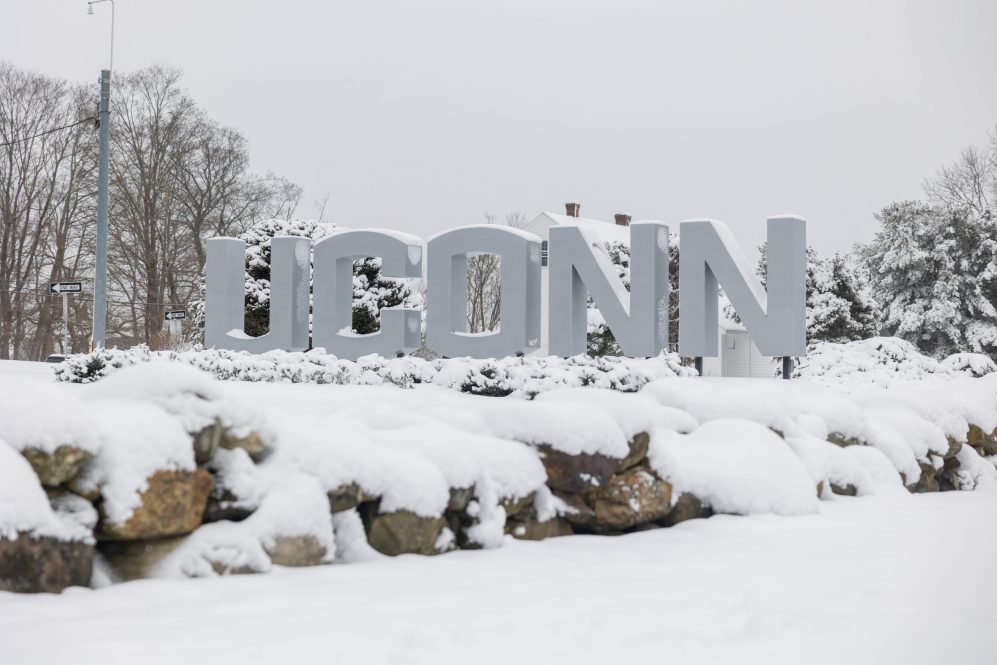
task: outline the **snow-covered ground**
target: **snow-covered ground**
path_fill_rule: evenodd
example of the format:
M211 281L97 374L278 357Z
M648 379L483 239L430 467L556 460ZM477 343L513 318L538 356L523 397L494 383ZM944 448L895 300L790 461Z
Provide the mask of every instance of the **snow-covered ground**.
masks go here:
M578 536L535 542L510 541L496 550L454 552L440 557L409 556L303 569L276 569L273 574L192 581L143 580L99 590L71 589L59 596L0 594L0 661L6 664L50 663L101 664L211 663L215 665L259 663L475 663L781 663L836 664L993 663L993 602L997 595L997 495L987 492L953 492L941 494L839 498L821 503L820 514L796 517L718 516L659 530L614 537Z

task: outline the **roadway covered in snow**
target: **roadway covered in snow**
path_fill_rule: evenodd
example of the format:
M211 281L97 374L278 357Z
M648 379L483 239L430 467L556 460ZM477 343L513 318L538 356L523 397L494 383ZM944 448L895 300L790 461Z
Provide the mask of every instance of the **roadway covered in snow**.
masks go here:
M616 537L576 536L537 542L508 541L504 547L482 551L459 551L436 557L359 555L364 561L302 569L277 569L271 574L184 581L144 580L97 590L71 589L59 596L0 594L0 661L11 664L53 662L85 664L210 662L214 665L257 663L608 663L655 662L698 663L888 663L993 662L993 602L997 594L997 493L979 491L916 495L896 494L822 501L819 514L800 516L718 516L673 527Z

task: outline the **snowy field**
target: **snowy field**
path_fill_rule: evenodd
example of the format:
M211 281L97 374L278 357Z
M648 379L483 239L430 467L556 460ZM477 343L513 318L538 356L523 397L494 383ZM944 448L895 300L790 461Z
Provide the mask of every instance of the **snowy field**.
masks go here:
M533 543L510 540L496 550L455 552L439 557L405 556L346 565L274 570L274 574L188 581L142 580L97 591L72 589L58 596L0 594L0 660L7 665L68 662L76 664L245 663L636 663L891 663L993 663L993 604L997 594L997 495L987 492L951 492L942 494L854 498L821 502L820 514L800 517L718 516L665 529L614 537L576 536Z

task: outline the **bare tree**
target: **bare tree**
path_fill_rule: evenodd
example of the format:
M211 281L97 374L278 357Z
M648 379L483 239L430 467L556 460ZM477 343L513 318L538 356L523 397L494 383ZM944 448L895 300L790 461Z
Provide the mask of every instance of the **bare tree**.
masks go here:
M940 168L934 177L925 181L924 188L930 199L935 203L957 208L967 208L982 216L986 210L997 211L997 126L990 137L990 146L981 148L969 147L964 150L958 160L951 164Z

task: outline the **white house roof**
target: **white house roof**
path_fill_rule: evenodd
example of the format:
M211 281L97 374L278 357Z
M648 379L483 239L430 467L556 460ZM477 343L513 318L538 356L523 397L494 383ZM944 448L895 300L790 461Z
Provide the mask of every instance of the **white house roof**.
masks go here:
M550 225L574 226L586 229L594 233L604 242L615 242L629 245L630 237L629 228L609 222L587 218L573 217L563 214L544 212L540 216L548 218Z

